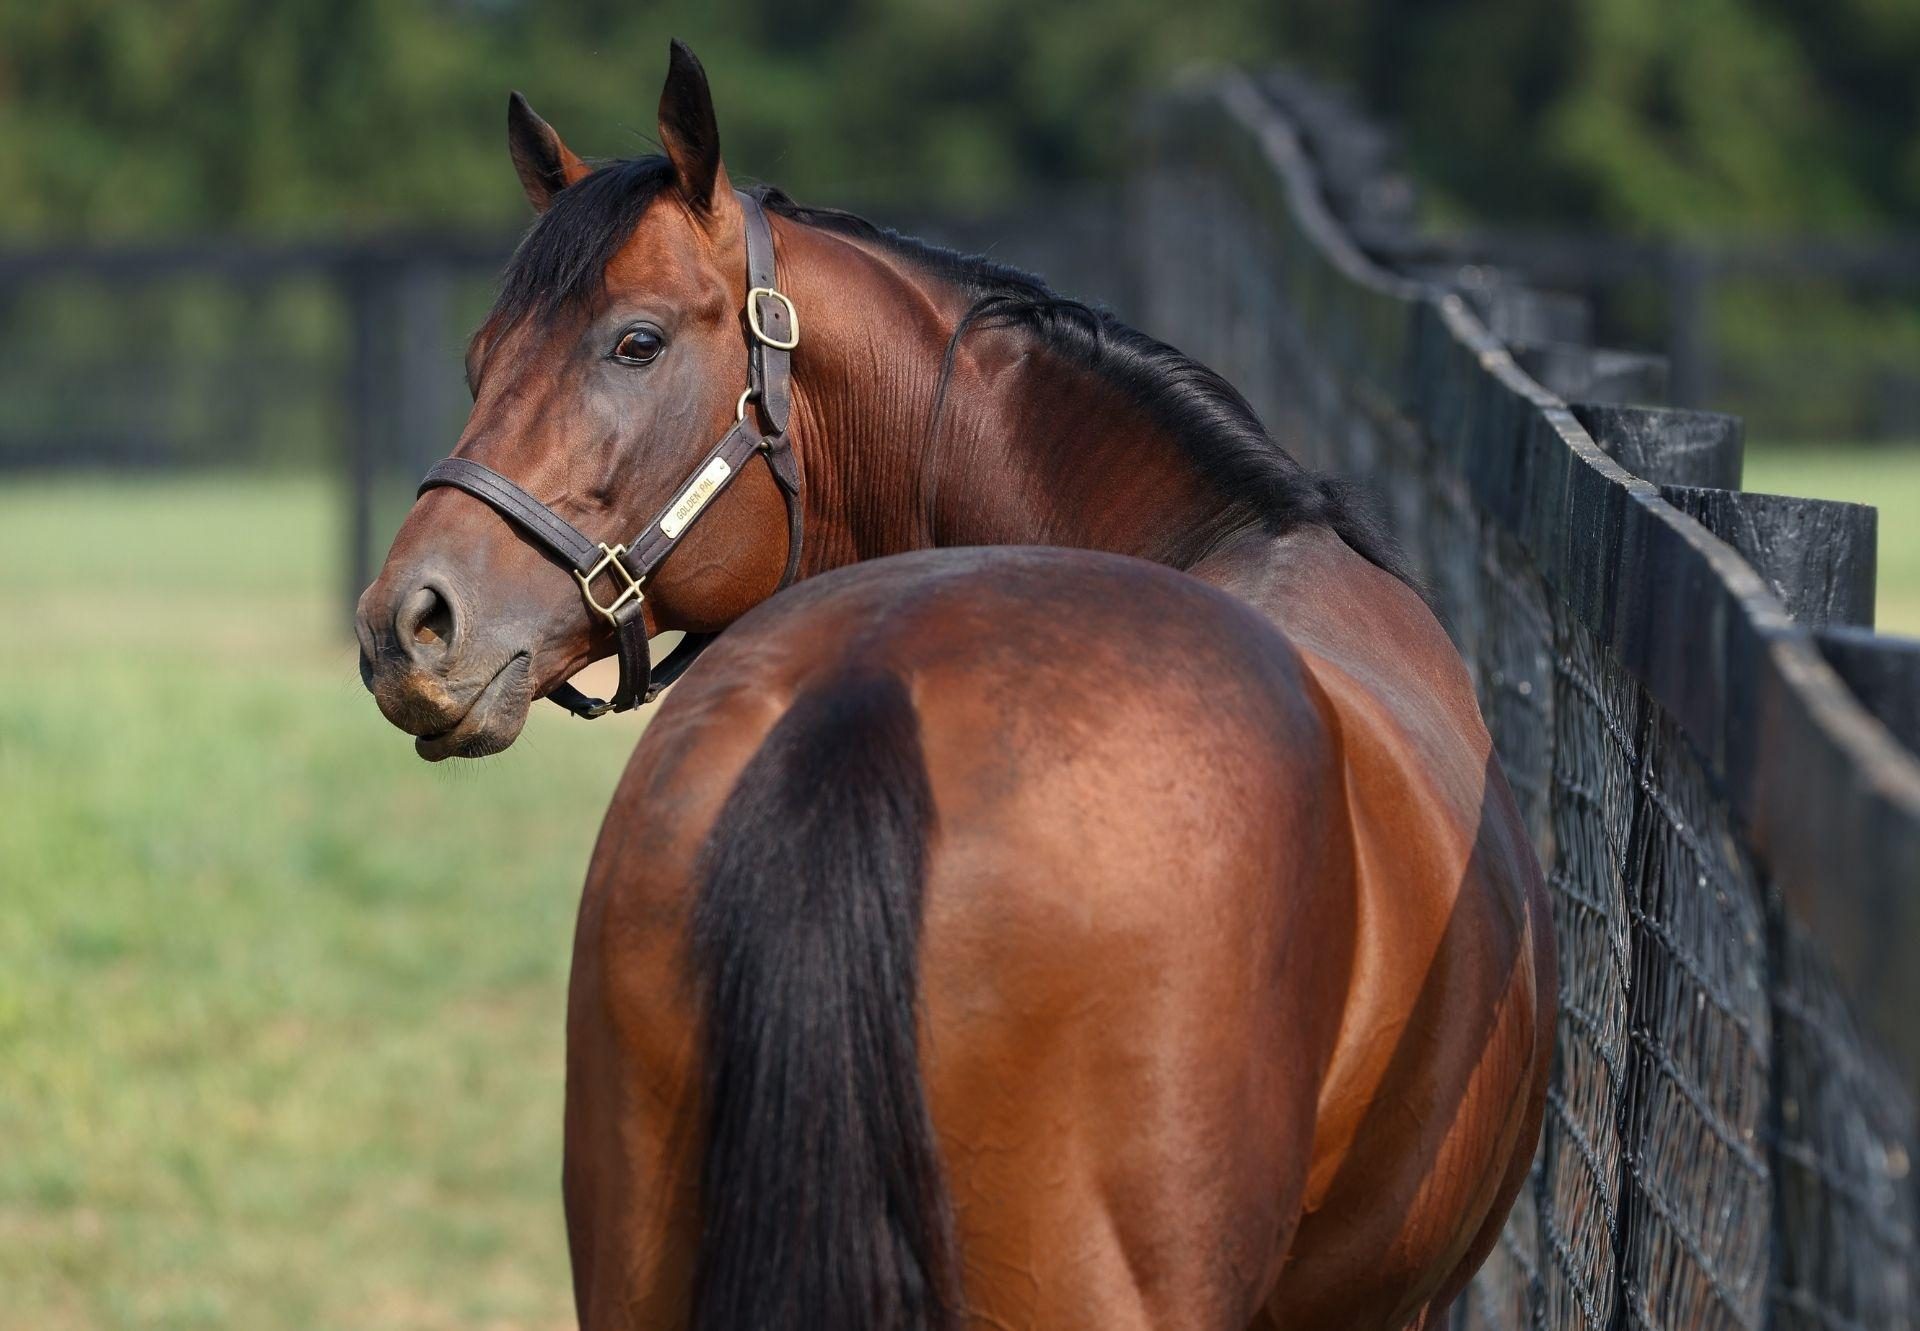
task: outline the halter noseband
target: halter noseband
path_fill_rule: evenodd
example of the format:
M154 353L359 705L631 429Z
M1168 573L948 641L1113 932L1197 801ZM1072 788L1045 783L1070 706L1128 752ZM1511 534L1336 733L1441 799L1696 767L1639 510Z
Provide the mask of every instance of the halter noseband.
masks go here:
M791 300L777 288L775 256L770 225L759 199L737 190L745 216L748 288L745 307L749 355L747 387L737 403L735 424L700 462L663 511L625 546L593 541L518 484L480 463L453 456L430 468L417 493L441 486L455 487L483 501L571 567L588 605L614 627L620 671L618 689L611 702L590 698L568 682L551 691L549 699L585 720L648 703L684 672L717 634L689 634L656 668L652 664L642 608L643 588L707 505L736 478L756 451L765 457L784 500L788 519L788 558L776 592L790 585L799 570L803 517L800 471L786 434L791 405L791 351L799 344L798 316ZM612 598L603 603L593 589L603 577L612 579ZM763 433L755 416L764 417L769 428ZM758 413L747 411L750 400L758 403Z

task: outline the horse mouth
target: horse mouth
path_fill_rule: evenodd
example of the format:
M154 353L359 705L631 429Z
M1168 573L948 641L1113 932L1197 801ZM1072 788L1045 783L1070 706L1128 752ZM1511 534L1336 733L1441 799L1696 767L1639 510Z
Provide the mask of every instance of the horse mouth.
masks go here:
M512 744L523 727L532 701L529 652L522 652L509 659L476 696L464 713L444 730L415 737L416 754L431 763L454 757L477 758L500 752Z

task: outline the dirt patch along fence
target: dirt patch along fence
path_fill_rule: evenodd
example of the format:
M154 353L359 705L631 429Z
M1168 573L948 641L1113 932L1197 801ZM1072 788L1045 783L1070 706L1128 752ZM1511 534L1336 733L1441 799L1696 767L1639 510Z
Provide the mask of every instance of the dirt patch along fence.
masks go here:
M1390 172L1381 137L1293 79L1233 76L1188 89L1151 113L1131 198L1140 322L1230 376L1302 460L1375 484L1473 672L1496 745L1547 867L1561 957L1562 1010L1547 1123L1533 1176L1494 1255L1456 1314L1463 1327L1880 1327L1911 1326L1915 1312L1913 1076L1920 1050L1920 763L1897 737L1916 677L1907 646L1842 626L1871 602L1871 511L1737 493L1738 421L1619 405L1653 395L1661 377L1650 359L1597 351L1533 370L1598 400L1571 405L1532 377L1465 294L1389 272L1360 251L1333 204L1405 213L1405 183Z

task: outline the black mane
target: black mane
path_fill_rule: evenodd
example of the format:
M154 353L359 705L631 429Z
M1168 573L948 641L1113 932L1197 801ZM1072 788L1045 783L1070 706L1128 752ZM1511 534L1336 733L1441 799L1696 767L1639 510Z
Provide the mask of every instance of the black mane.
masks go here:
M1024 328L1045 348L1103 376L1175 437L1195 467L1222 494L1242 503L1267 531L1278 534L1309 524L1326 524L1359 554L1412 586L1414 579L1364 487L1302 468L1271 436L1243 396L1216 372L1169 346L1119 321L1108 310L1055 294L1043 281L1021 270L908 237L841 210L801 206L777 188L762 186L754 192L768 210L793 221L880 245L974 297L948 345L936 400L943 396L960 340L974 327ZM607 267L647 207L672 180L672 165L663 157L651 156L609 163L559 193L521 242L506 272L492 317L510 323L535 312L550 316L562 307L597 295Z

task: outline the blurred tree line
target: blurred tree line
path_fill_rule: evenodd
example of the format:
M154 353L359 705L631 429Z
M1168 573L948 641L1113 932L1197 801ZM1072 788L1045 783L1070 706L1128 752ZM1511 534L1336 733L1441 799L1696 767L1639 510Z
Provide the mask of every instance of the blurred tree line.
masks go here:
M1447 211L1512 221L1554 222L1661 233L1870 229L1920 218L1920 2L1895 0L1262 0L1036 3L1030 0L714 0L702 4L524 0L0 0L0 236L119 237L218 229L294 235L412 224L517 222L525 212L503 151L505 91L517 87L587 156L647 152L668 35L689 39L712 74L729 160L814 200L965 205L1038 184L1115 170L1136 102L1190 63L1292 58L1353 85L1365 104L1405 130L1418 166Z
M416 223L522 221L526 207L504 152L506 92L517 87L582 155L608 157L650 152L669 36L684 37L702 58L713 82L725 152L736 173L774 180L815 201L967 203L1046 179L1085 176L1111 162L1133 98L1186 61L1271 55L1275 36L1251 2L1198 13L1151 0L1055 5L1016 0L707 0L697 4L588 0L184 0L147 4L116 0L0 0L0 234L115 235L235 228L280 233Z
M1473 213L1504 220L1560 223L1670 235L1867 229L1920 221L1920 2L1903 0L1310 0L1287 5L1289 34L1323 71L1348 76L1370 111L1402 129L1426 177Z

